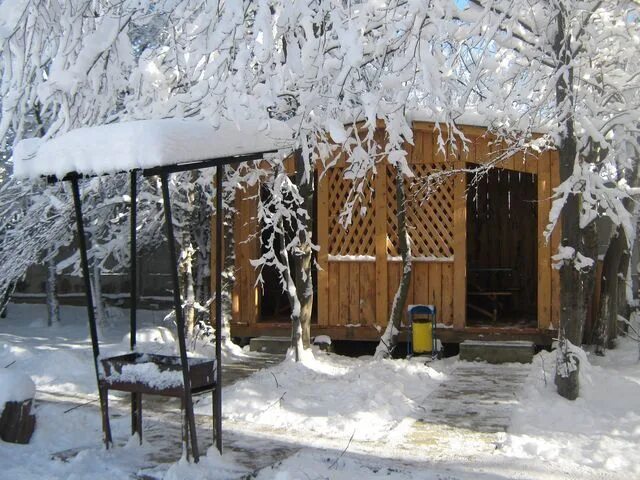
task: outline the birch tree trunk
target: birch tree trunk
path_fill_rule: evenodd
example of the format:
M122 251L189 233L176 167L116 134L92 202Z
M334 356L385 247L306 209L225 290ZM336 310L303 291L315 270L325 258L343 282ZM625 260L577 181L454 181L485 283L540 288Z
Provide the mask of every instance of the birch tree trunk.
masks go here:
M57 279L56 262L54 256L50 250L50 257L47 261L46 295L47 313L47 324L50 328L54 323L59 323L59 303L57 295Z
M190 243L186 242L187 246L183 250L181 256L181 265L183 273L185 293L184 294L184 302L185 334L187 338L193 338L195 326L195 295L193 271L193 259L195 251Z
M294 154L296 174L296 184L303 199L302 207L307 213L306 221L298 220L304 223L298 226L298 231L300 247L293 259L294 272L293 277L297 298L300 305L299 322L301 340L303 348L310 348L310 334L313 305L314 291L312 271L313 260L312 237L313 219L315 214L313 198L315 187L313 172L307 169L303 158L299 151ZM292 321L292 346L297 345L298 328Z
M375 352L374 358L379 359L388 357L397 343L397 339L400 329L403 316L403 312L406 301L412 273L410 241L407 228L406 217L406 197L404 177L401 170L396 167L395 174L397 209L397 217L399 248L402 260L402 274L400 283L394 297L389 320Z
M103 326L106 318L105 315L104 301L103 303L101 284L101 269L98 261L94 261L93 266L93 283L92 285L94 301L97 323Z
M291 273L291 267L288 252L286 248L287 243L284 234L280 234L280 250L279 254L281 258L281 262L284 267L283 271L283 275L285 282L287 295L291 306L291 320L292 324L291 347L294 350L295 362L301 361L302 351L304 349L302 337L303 338L302 326L300 317L301 311L301 307L294 279ZM284 232L284 227L281 221L279 228L280 232Z

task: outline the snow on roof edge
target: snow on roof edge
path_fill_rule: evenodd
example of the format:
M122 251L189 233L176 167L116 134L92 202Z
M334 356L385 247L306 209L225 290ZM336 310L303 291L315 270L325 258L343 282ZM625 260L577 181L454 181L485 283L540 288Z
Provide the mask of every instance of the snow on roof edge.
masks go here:
M239 124L224 120L217 128L204 121L180 119L162 119L158 120L139 120L75 129L47 141L37 138L23 140L17 144L13 154L14 177L22 179L33 179L50 175L61 178L70 173L97 175L164 166L209 159L264 152L291 148L293 144L293 130L284 122L273 120L266 122L254 120L246 120Z

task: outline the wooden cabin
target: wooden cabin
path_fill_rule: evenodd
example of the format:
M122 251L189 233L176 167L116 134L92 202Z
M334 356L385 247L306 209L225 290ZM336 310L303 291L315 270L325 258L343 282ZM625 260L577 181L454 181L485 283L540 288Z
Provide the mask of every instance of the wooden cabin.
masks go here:
M473 173L459 173L443 182L425 199L416 183L409 181L410 198L408 216L413 259L412 277L407 304L434 304L437 309L438 334L442 341L455 343L470 338L531 340L540 345L548 345L556 334L560 313L559 274L552 266L551 257L559 242L558 226L547 243L543 234L548 221L553 186L559 185L559 166L556 152L547 152L534 156L517 155L507 159L475 183ZM343 160L323 175L316 188L314 238L320 249L317 258L319 268L315 273L315 299L312 335L325 334L336 340L378 340L386 324L401 274L397 237L395 184L392 167L380 168L370 182L365 215L354 214L352 224L346 229L341 226L338 217L346 202L351 183L341 175L345 165ZM258 190L255 186L237 195L234 227L236 280L233 291L231 332L233 337L253 337L263 335L290 335L289 306L275 275L263 272L264 287L256 287L257 274L249 261L259 257L261 248L258 236L251 236L261 228L255 220ZM446 154L439 152L433 123L414 122L414 145L409 150L409 163L418 178L436 171L465 168L472 169L495 158L501 150L483 128L470 126L461 128L470 142L468 149Z

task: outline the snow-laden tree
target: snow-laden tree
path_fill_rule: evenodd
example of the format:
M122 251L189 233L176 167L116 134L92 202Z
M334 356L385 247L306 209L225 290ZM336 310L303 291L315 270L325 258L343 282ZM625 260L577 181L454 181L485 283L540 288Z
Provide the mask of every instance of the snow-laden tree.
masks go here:
M266 126L270 117L287 118L296 129L297 146L300 152L296 168L296 188L312 192L313 174L333 165L340 151L347 152L348 164L345 175L353 181L354 187L345 212L349 214L362 192L366 176L391 162L404 177L413 175L407 166L405 144L413 139L408 111L417 107L449 122L448 107L457 105L459 81L452 72L448 35L456 30L457 7L449 2L434 2L429 6L414 2L345 2L334 0L298 1L246 1L165 2L157 7L165 10L171 34L166 45L148 48L139 56L145 67L138 70L139 80L135 89L125 100L127 110L141 116L195 116L216 123L223 117L242 123L248 119L263 120ZM293 263L297 260L308 265L313 247L307 221L310 216L306 206L298 202L292 209L298 217L295 222L299 243L291 250ZM299 282L295 289L299 302L310 302L311 297L299 290L313 291ZM266 185L283 187L287 182L272 178ZM303 339L308 337L308 322L303 319ZM277 247L268 245L271 258L276 258ZM275 191L270 193L273 200L286 197ZM381 138L374 138L380 124L384 132ZM306 266L301 279L311 276ZM171 14L176 5L180 15Z
M570 352L570 345L582 344L587 304L593 290L594 262L597 253L594 218L604 215L611 220L618 235L623 234L629 247L634 237L632 202L627 202L626 186L637 182L638 127L640 118L640 71L635 60L640 43L639 26L640 12L636 3L616 0L491 1L471 0L469 8L461 12L461 30L455 35L461 47L460 63L468 73L463 80L468 84L469 98L479 111L493 120L493 130L502 138L518 141L522 134L534 130L547 131L536 143L539 148L548 143L559 151L561 184L556 190L550 221L549 233L559 220L562 225L562 246L556 257L561 274L561 345L558 352ZM567 375L576 370L572 355L559 355L558 380L562 386ZM574 396L578 391L568 392L562 387L564 395Z
M126 30L134 16L144 14L137 3L128 2L74 1L32 1L8 0L0 4L0 96L2 100L0 118L0 135L3 151L8 151L22 139L36 137L45 140L71 129L114 121L117 117L133 63L133 48ZM70 197L63 188L12 180L3 186L0 195L9 207L3 213L0 254L6 267L0 280L0 296L6 300L6 294L24 274L31 263L55 261L60 246L71 241L73 221ZM90 212L103 211L111 205L111 214L117 214L113 207L123 196L101 189L102 183L96 179L88 181L82 195ZM95 232L92 243L97 246L104 232ZM106 237L100 252L111 245L110 238ZM97 254L96 266L109 255ZM48 279L53 280L56 275L49 275Z

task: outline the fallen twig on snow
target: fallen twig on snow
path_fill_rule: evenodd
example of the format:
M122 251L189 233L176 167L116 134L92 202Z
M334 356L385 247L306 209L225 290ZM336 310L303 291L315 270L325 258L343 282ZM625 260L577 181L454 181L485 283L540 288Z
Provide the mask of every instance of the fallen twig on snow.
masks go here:
M270 409L272 407L277 403L281 402L286 394L287 392L285 391L280 398L268 406L268 407L263 410L263 413Z
M347 445L343 451L341 453L334 461L329 467L328 469L332 469L347 451L353 439L355 434L355 429L351 436Z
M68 409L63 412L65 414L76 409L99 401L99 398L91 400L90 400L84 403L77 405L74 406Z

